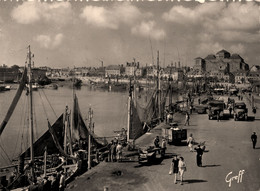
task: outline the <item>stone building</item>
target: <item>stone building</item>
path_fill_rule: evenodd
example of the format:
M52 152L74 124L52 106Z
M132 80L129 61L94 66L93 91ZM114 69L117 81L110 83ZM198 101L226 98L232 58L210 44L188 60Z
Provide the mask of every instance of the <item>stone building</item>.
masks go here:
M134 76L134 75L138 76L142 76L143 72L142 68L140 66L139 62L135 62L135 61L133 62L127 62L126 64L125 71L125 75L130 76Z
M116 76L120 76L121 74L121 67L118 65L110 65L106 67L105 72L105 76L107 77Z
M226 74L231 73L235 73L242 70L244 71L248 71L250 69L249 68L248 64L244 62L244 60L241 56L237 54L233 54L231 55L228 51L224 50L222 50L218 52L217 51L216 55L210 54L206 57L204 59L199 57L195 59L195 63L194 68L195 70L208 71L206 72L216 71L220 71L222 74L223 72Z

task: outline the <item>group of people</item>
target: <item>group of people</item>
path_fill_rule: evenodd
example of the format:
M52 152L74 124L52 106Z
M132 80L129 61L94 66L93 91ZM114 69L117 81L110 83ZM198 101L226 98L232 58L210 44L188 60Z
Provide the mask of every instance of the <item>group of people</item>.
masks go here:
M186 164L183 157L177 157L177 155L174 155L172 160L169 174L174 174L174 183L177 184L177 177L179 173L180 179L180 184L183 185L183 177L184 173L186 170Z
M121 142L112 140L111 143L109 150L108 162L120 162L122 161L123 147L122 143Z
M159 136L156 136L155 140L154 138L154 147L160 149L159 151L158 149L159 155L160 153L164 158L165 154L167 148L167 144L165 139L162 139L161 147L160 148L160 143Z
M51 177L51 181L46 175L41 182L35 182L29 186L28 191L43 191L47 190L54 191L64 191L66 186L65 181L65 175L63 171L53 174L53 176Z

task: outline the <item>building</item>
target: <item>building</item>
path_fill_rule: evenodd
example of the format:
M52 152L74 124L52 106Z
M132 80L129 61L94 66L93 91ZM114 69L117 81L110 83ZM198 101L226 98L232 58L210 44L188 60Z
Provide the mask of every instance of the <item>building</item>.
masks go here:
M195 59L195 62L194 69L204 71L210 72L213 71L213 72L217 71L221 71L221 73L235 73L235 72L243 70L243 71L247 71L250 69L249 68L248 64L245 63L243 58L239 55L237 54L233 54L231 55L228 51L224 50L222 50L218 52L217 51L216 55L210 54L203 59L204 58L199 57Z
M170 67L169 66L163 69L162 70L160 76L161 74L161 77L169 79L170 78L174 81L179 81L184 79L184 74L183 70L179 69L180 68Z
M139 62L135 62L135 61L133 62L127 62L126 64L125 71L125 75L130 76L134 76L134 75L136 76L140 76L140 78L143 74L143 70L144 69L140 68Z
M0 67L0 81L7 82L11 82L18 81L21 76L21 74L19 70L19 67L10 67L12 68L6 67Z
M251 82L260 81L260 67L259 65L255 65L251 67L248 73L247 77L247 81Z
M120 76L121 74L121 66L117 65L110 65L106 67L105 72L105 76L107 77Z
M239 70L241 71L237 71L233 73L235 77L235 83L241 84L245 83L249 83L248 80L247 76L248 72L243 70Z

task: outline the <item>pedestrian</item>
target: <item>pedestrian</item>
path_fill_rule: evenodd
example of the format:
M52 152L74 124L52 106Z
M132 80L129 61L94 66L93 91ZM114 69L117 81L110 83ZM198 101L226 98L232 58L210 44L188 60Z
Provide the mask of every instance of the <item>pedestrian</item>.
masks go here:
M59 184L59 191L64 191L65 189L65 175L63 171L62 170L60 179Z
M186 170L186 165L183 157L180 157L180 159L178 163L179 170L180 180L180 184L183 185L183 177L184 173Z
M196 157L197 161L197 165L198 167L202 167L202 160L203 150L200 146L199 144L197 148L194 149L197 151L197 156Z
M251 139L253 144L253 148L254 150L257 142L257 136L255 132L253 132L252 136L251 134Z
M167 144L165 139L162 140L161 151L161 156L164 157L165 156L165 152L167 148Z
M111 154L111 162L115 162L116 158L116 146L114 140L110 148L111 152L110 150Z
M254 114L255 116L256 112L256 107L254 107L253 106L252 111Z
M178 160L177 155L174 155L172 160L171 167L172 170L174 175L174 183L177 184L177 175L179 172L179 158Z
M231 105L230 104L228 110L229 108L229 115L231 118L232 109Z
M195 141L192 134L191 133L187 140L187 144L190 149L190 152L193 152L193 146L195 142Z
M123 148L121 143L119 142L117 146L116 146L117 160L119 162L123 161L122 160L122 150Z
M220 119L220 112L221 111L217 110L217 120L219 123Z
M186 112L185 123L184 125L186 126L186 123L189 127L190 114L189 116L188 112Z
M190 106L190 114L192 114L193 107L191 103Z
M157 148L159 148L159 136L156 136L155 140L154 138L154 146Z
M198 103L200 106L201 101L199 97L198 99Z

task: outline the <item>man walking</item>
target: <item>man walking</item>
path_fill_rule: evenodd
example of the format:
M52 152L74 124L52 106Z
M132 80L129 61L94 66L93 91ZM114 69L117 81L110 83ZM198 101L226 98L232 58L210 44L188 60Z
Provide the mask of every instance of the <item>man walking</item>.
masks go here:
M165 156L165 152L167 148L167 144L165 139L162 140L161 151L161 156L164 157Z
M189 127L190 114L189 116L188 112L186 112L185 125L184 123L185 127L187 123Z
M202 167L202 159L203 151L200 147L200 146L199 144L197 148L194 149L197 151L197 158L196 156L197 160L197 165L198 167Z
M253 132L252 136L251 134L251 139L253 144L253 148L254 150L257 142L257 136L255 132Z

